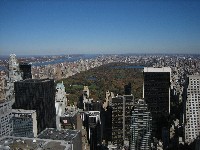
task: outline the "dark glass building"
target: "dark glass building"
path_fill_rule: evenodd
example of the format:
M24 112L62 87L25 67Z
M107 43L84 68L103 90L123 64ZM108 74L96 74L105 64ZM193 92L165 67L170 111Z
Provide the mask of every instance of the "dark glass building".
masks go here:
M157 137L157 138L161 139L162 135L161 136L163 127L167 127L168 129L168 119L170 111L170 80L171 68L167 67L159 68L145 67L144 70L144 78L143 93L143 97L147 104L150 111L152 115L152 132L153 136Z
M46 128L55 128L56 126L56 119L55 100L55 89L54 80L52 79L26 79L28 80L18 81L14 83L15 95L15 102L13 106L14 110L15 109L36 110L37 120L37 130L39 134L42 131Z
M22 76L23 80L28 79L32 79L31 66L30 64L26 63L20 63L19 66L20 71L22 72Z
M132 110L134 105L134 99L133 95L123 95L125 96L120 96L113 98L112 99L112 142L113 144L119 146L117 147L122 147L126 143L129 141L130 137L131 115Z

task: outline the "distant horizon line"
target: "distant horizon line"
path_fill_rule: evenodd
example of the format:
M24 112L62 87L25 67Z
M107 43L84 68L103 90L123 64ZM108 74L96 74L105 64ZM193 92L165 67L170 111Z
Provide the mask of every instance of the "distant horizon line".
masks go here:
M0 57L7 57L11 55L11 54L15 54L17 56L55 56L70 55L68 56L73 55L200 55L200 53L154 53L148 52L150 53L92 53L88 54L84 53L77 53L71 54L73 53L65 54L19 54L13 53L2 55L0 55Z

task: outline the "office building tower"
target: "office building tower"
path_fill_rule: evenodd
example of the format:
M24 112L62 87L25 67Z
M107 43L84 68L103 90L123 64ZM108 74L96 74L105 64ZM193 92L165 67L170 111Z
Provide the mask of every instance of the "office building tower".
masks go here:
M19 68L19 64L15 54L11 54L9 58L8 64L9 66L8 68L9 72L8 77L6 81L5 93L5 97L7 100L11 100L13 104L15 101L15 97L14 86L14 82L22 80L21 73Z
M86 128L87 133L88 141L90 145L90 150L100 150L100 149L102 142L102 135L101 120L100 111L88 111L87 113L86 111L84 115L82 115L83 123Z
M189 75L188 77L187 94L187 98L185 102L184 115L185 113L185 142L189 144L195 140L200 134L200 76L198 75Z
M112 99L112 143L118 146L123 146L125 142L129 142L130 136L131 115L131 112L134 105L134 97L131 95L123 95L125 96L120 96L113 98Z
M133 112L132 110L131 127L131 132L130 145L130 149L133 150L149 150L150 148L151 132L152 132L151 128L152 118L149 111L148 110L147 105L144 100L140 99L139 99L137 103L138 104L135 104Z
M56 116L56 123L57 129L61 129L60 118L65 112L66 107L67 105L67 101L65 89L63 82L61 83L57 83L56 88L55 100Z
M128 83L128 84L124 86L124 89L125 95L131 95L132 91L130 90L132 90L131 85L131 83Z
M35 110L31 110L17 109L12 109L13 119L13 136L22 137L28 137L32 138L33 137L37 137L37 127L36 112Z
M0 101L3 100L5 100L5 83L6 79L5 81L6 75L6 73L5 72L0 70Z
M3 100L1 101L0 102L0 137L2 136L11 135L13 130L12 117L12 103L11 101Z
M161 139L162 135L161 135L163 126L168 128L168 119L170 111L170 84L171 68L167 67L160 68L146 67L144 69L144 76L143 93L143 97L148 106L148 108L150 111L152 115L152 133L154 137Z
M15 102L13 106L14 110L15 109L36 110L37 120L37 133L39 133L45 129L46 128L55 128L56 126L56 119L55 100L55 91L54 80L52 79L26 79L28 80L19 81L15 82L14 86L15 90Z
M23 80L28 79L32 79L31 66L31 64L25 63L20 63L19 66L19 68L21 72Z

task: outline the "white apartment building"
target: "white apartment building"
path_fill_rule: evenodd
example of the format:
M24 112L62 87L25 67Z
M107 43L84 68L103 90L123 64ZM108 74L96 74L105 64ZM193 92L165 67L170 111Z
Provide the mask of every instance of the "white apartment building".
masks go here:
M13 130L12 117L12 106L11 101L7 101L3 100L1 101L0 102L0 137L2 136L6 136L11 135Z
M190 143L194 141L200 134L200 76L198 75L189 75L188 78L187 96L187 97L185 105L185 141L186 143Z

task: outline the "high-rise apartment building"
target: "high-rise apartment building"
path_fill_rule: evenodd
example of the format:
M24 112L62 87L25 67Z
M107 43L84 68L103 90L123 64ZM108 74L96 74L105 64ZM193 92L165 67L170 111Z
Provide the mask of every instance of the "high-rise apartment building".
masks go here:
M121 146L123 146L125 142L128 142L130 138L130 134L131 116L131 112L134 105L134 99L133 95L123 95L125 96L120 96L113 98L112 99L112 143L120 147Z
M36 112L35 110L31 110L17 109L12 109L13 119L12 117L13 121L13 136L22 137L37 137L37 127Z
M6 80L5 94L5 98L8 100L11 100L13 104L15 101L15 97L14 86L14 82L22 80L21 72L20 72L18 60L17 61L16 56L15 54L11 54L9 58L8 65L9 63L9 69L8 67L9 72L8 77Z
M131 132L130 145L130 149L133 150L148 150L150 149L150 145L151 133L152 132L151 128L152 118L149 111L148 110L147 105L144 100L140 99L139 99L137 103L138 104L135 104L133 112L132 110L131 127Z
M3 100L1 101L0 102L0 137L2 136L11 135L13 130L12 117L12 103L11 101Z
M199 135L200 137L200 75L189 75L188 78L187 93L187 97L185 103L185 108L184 112L185 116L185 141L186 143L190 143L194 141Z
M60 117L65 113L65 110L67 105L67 101L65 89L63 82L61 83L57 83L56 88L55 100L56 116L56 123L57 129L61 129Z
M170 82L171 72L171 68L167 67L157 68L149 67L145 67L144 70L144 76L143 93L143 97L147 104L150 111L152 115L152 135L160 139L161 138L162 128L164 127L168 127L168 118L170 111Z
M38 133L39 133L46 128L55 128L56 126L56 118L55 99L55 91L54 80L52 79L26 79L28 80L19 81L15 82L14 86L15 92L15 102L13 106L14 110L15 109L36 110L37 120L37 125Z

